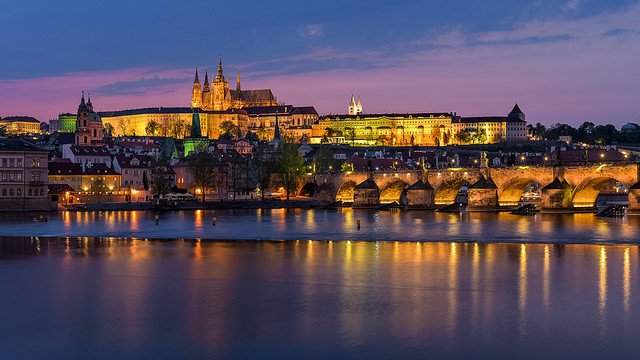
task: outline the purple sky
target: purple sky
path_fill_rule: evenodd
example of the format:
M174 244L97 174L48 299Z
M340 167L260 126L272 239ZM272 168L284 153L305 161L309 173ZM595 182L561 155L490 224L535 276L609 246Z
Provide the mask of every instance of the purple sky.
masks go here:
M585 121L621 125L626 122L640 122L640 21L640 2L602 3L572 0L567 1L536 1L517 16L481 8L444 19L428 29L412 28L397 32L402 22L388 24L389 29L370 28L360 31L349 27L349 17L341 16L330 21L311 17L286 25L268 22L245 24L246 31L216 47L216 36L198 36L197 52L188 50L191 45L183 44L191 35L177 27L162 39L141 37L138 44L124 31L97 32L89 45L68 44L63 31L74 33L74 29L53 29L47 44L59 45L63 56L43 43L36 51L15 39L0 40L0 47L9 50L10 57L0 56L0 116L30 115L44 121L56 117L58 113L76 111L81 90L91 91L95 108L100 111L152 106L189 106L194 67L214 71L218 53L222 53L227 76L233 88L237 70L241 71L244 89L270 87L280 101L295 105L313 105L321 114L345 113L350 94L361 95L365 112L427 112L454 111L461 115L506 115L517 100L530 122L579 124ZM410 17L417 3L411 1L395 15ZM17 5L9 15L18 16L31 9ZM384 5L372 6L370 17L388 10ZM4 30L22 36L20 29L7 25ZM272 40L274 49L263 44L269 40L260 38L262 32ZM352 43L344 40L349 30L354 31ZM215 34L215 25L204 25L203 29ZM302 6L292 10L296 16L307 10ZM482 10L496 16L488 19ZM0 15L0 23L8 24L5 18ZM440 9L448 14L456 9ZM124 19L124 26L135 27ZM166 37L167 47L161 47ZM189 14L175 14L180 18ZM415 20L428 18L426 14Z

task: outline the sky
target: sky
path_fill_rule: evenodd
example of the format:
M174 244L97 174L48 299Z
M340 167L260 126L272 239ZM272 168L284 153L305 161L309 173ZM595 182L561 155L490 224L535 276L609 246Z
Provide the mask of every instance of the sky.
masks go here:
M361 97L365 113L396 112L454 112L463 116L506 115L517 101L531 123L553 124L559 122L575 125L585 122L621 124L640 121L640 2L629 0L544 0L522 1L504 0L482 1L395 0L355 1L336 0L224 1L113 0L100 1L0 0L0 116L27 115L46 121L64 112L76 112L82 90L90 92L97 111L117 110L153 106L189 106L195 68L215 72L218 56L222 56L226 76L233 88L238 70L241 74L243 89L271 88L279 101L294 105L314 105L320 114L345 114L351 94Z

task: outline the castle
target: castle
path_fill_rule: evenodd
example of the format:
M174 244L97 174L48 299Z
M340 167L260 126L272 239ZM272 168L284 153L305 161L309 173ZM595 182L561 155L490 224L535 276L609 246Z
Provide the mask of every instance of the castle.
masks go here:
M240 73L238 73L236 88L235 90L230 90L228 81L224 75L221 58L219 59L217 73L215 77L211 76L211 86L209 83L209 76L206 70L204 82L201 86L199 79L198 70L196 70L191 99L191 107L201 109L207 111L224 111L230 108L240 109L246 107L269 106L274 106L278 105L277 101L270 89L246 90L241 90Z

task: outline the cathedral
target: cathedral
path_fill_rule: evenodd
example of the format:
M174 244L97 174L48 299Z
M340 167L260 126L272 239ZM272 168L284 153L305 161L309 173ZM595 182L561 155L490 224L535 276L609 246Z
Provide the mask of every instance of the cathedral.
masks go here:
M274 106L278 105L277 101L270 89L246 90L241 90L240 75L238 72L236 90L229 89L229 83L224 75L221 58L218 63L218 67L216 76L211 78L211 82L209 85L209 79L208 72L205 72L204 84L200 83L199 77L197 69L196 70L192 93L191 102L192 108L198 108L207 111L225 111L231 108L239 109L247 107L268 106Z

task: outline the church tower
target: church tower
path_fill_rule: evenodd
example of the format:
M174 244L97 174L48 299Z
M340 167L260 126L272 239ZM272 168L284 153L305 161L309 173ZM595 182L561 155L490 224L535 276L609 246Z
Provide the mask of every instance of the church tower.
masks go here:
M362 108L362 104L360 98L360 96L358 96L358 98L355 109L356 111L356 115L361 115L363 111Z
M238 70L237 82L236 86L236 90L239 94L241 91L241 86L240 73Z
M195 76L192 93L191 104L192 108L201 108L202 106L202 89L199 80L197 67L196 69Z
M352 95L348 106L348 115L356 115L356 102L354 97L352 93Z
M208 110L211 108L212 100L212 95L208 79L208 71L205 71L205 76L202 93L202 107L200 108Z
M229 90L229 86L227 81L224 75L223 71L221 58L219 58L217 73L216 77L212 81L212 110L218 111L222 111L226 110L231 107L231 98Z
M75 141L75 145L91 145L95 143L101 143L103 139L103 133L104 129L99 115L95 112L89 94L88 102L85 102L84 92L82 92L81 102L78 108L76 124Z

